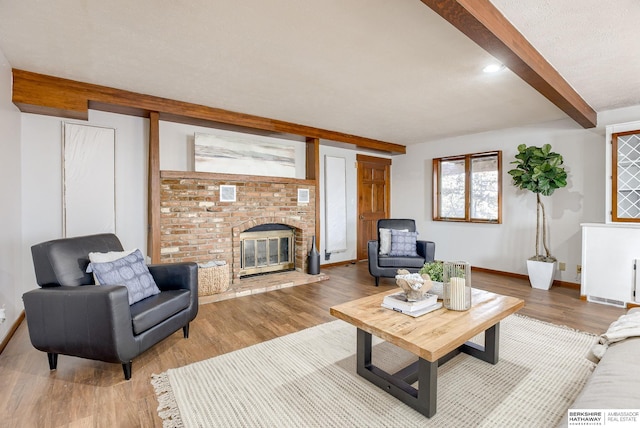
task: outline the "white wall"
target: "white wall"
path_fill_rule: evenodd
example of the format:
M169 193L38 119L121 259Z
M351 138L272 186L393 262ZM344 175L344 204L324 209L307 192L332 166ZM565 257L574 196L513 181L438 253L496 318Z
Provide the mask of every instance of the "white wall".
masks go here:
M21 245L21 181L20 161L21 157L20 140L20 114L17 108L11 103L12 82L11 67L0 50L0 201L2 201L2 210L0 210L0 307L5 309L6 321L0 325L0 342L6 338L11 327L18 318L23 308L21 297L24 289L20 274L21 270L21 259L20 255Z
M22 113L22 253L23 267L22 280L27 290L36 287L30 251L30 246L43 241L62 237L62 124L64 120L59 118ZM116 192L116 233L125 248L139 248L146 254L147 210L147 167L148 121L142 118L94 111L90 111L88 122L68 121L91 125L114 128L116 132L115 168Z
M567 271L557 273L556 280L579 283L581 279L576 274L576 266L581 263L581 222L600 223L605 221L605 149L604 126L627 118L639 110L624 110L601 113L601 122L597 128L585 130L568 119L538 125L478 134L407 146L407 156L395 157L392 169L392 216L397 217L412 217L416 219L421 238L436 242L436 258L443 260L466 260L474 266L526 275L526 259L534 254L535 224L535 195L517 190L512 184L507 171L512 168L511 162L514 158L519 144L536 145L551 144L554 151L563 155L568 174L568 186L555 192L551 197L543 197L550 229L550 250L559 260L567 265ZM432 175L431 158L502 149L503 195L502 224L482 224L439 222L432 221Z

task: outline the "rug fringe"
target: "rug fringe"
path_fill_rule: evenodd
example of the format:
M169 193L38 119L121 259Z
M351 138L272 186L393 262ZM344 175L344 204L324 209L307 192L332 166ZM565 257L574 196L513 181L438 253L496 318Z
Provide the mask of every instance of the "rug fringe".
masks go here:
M159 405L157 409L159 417L163 420L163 428L183 428L184 426L171 386L170 382L168 378L167 372L159 374L152 374L152 378L151 382L158 400Z

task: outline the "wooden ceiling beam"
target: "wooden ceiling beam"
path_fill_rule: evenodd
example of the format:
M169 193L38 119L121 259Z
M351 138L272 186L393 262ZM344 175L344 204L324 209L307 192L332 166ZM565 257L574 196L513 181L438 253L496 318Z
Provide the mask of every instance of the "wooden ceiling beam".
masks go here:
M210 107L148 95L21 70L13 69L13 103L23 112L86 120L90 109L144 117L149 117L150 112L158 112L160 120L184 123L214 126L219 123L264 131L301 136L303 142L307 137L340 142L362 149L373 150L392 155L406 154L406 147L402 145L334 131Z
M578 123L585 128L595 127L597 122L597 114L586 102L504 16L489 0L420 0L426 5L488 52Z

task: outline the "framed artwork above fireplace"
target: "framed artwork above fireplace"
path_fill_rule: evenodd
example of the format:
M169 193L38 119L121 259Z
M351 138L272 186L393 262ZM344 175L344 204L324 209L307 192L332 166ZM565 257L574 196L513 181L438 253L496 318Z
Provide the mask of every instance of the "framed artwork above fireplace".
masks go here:
M297 151L297 142L283 139L223 130L211 130L216 134L195 133L194 140L194 171L231 174L244 174L296 178L298 173L296 165Z

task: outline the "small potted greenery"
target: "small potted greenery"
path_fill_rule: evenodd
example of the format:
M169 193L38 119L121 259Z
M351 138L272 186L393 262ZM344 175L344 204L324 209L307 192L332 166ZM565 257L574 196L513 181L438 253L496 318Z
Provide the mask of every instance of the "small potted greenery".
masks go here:
M443 261L434 261L425 263L419 272L421 275L428 274L430 278L433 283L433 288L429 291L433 294L437 294L439 298L442 298L443 290Z

